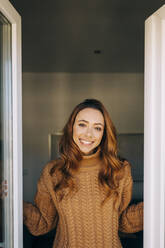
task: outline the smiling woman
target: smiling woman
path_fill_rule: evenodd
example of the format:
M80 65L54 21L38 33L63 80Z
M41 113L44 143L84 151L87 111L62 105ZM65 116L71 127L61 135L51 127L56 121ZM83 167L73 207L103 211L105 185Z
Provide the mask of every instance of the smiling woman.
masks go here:
M117 248L122 247L118 234L118 231L133 233L143 229L143 203L128 206L131 200L132 190L132 179L130 165L126 160L119 158L117 148L116 131L108 113L102 103L94 99L87 99L76 106L71 114L69 119L64 128L59 146L60 158L50 162L44 169L38 183L38 190L35 199L35 205L24 202L24 223L33 235L40 235L46 233L52 229L56 228L56 234L54 240L53 247L62 248L84 248L93 248L112 247Z

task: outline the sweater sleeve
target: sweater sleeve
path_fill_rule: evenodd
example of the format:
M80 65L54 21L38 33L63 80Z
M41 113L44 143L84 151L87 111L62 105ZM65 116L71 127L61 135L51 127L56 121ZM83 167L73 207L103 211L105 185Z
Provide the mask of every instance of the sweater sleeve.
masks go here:
M143 202L136 204L135 204L128 206L131 200L132 194L132 189L133 181L132 179L130 166L129 163L127 167L126 165L126 177L123 191L122 195L122 199L120 209L119 225L119 229L121 232L130 233L134 233L143 230Z
M43 172L38 182L37 188L37 192L34 201L34 205L30 203L24 202L23 207L24 223L28 228L31 233L36 236L44 234L48 232L52 229L55 228L58 221L58 215L49 190L46 182L44 173Z

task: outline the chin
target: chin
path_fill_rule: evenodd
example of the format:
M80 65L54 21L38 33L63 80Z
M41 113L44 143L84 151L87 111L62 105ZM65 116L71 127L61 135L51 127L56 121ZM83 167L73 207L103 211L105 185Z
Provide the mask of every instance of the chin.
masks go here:
M93 153L93 149L89 150L79 148L81 153L84 155L89 155Z
M98 147L95 148L87 151L81 150L79 151L81 151L83 155L91 155L95 153L97 151Z

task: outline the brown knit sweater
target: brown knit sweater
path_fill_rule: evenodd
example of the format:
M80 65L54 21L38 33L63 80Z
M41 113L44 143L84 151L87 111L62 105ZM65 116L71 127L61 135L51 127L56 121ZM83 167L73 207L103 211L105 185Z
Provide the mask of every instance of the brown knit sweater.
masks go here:
M71 195L63 198L61 202L54 190L54 186L58 179L57 172L52 176L50 175L50 171L54 163L49 163L44 169L38 183L38 190L35 199L35 205L28 203L24 203L24 222L33 235L40 235L45 233L56 227L56 236L54 242L53 248L122 248L118 235L118 231L132 233L142 230L143 226L143 203L141 203L127 207L131 200L132 188L132 180L129 163L128 162L124 168L124 177L120 180L119 191L119 195L116 202L112 196L102 207L101 203L105 196L104 190L99 187L98 182L98 175L99 169L102 164L99 158L99 154L97 152L96 154L84 157L80 164L80 168L76 175L76 179L78 191Z

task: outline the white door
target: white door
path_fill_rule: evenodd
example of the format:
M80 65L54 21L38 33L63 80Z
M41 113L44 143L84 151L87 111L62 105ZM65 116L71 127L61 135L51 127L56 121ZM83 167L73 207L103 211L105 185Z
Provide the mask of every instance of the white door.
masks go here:
M0 0L0 248L23 248L22 241L22 123L21 110L22 106L21 95L21 18L8 0Z
M165 5L162 7L146 20L145 25L145 114L144 143L144 203L145 201L144 210L144 248L165 248Z

